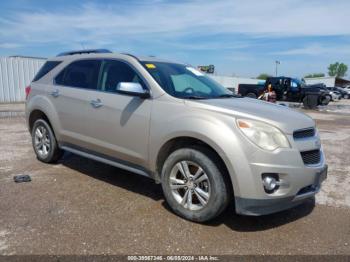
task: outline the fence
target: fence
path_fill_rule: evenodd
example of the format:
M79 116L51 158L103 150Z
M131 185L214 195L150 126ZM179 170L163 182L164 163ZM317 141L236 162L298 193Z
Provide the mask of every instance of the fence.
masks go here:
M29 85L34 76L40 68L45 61L45 58L40 58L22 57L19 56L15 57L0 57L0 103L21 102L25 100L25 87Z

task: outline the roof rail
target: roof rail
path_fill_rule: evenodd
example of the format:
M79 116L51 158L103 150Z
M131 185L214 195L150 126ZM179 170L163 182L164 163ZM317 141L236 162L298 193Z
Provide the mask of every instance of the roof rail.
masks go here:
M139 60L140 59L136 56L129 53L121 53L121 54L129 56L135 58L138 62Z
M74 55L79 54L83 54L100 53L113 53L110 50L106 49L85 49L87 50L82 50L72 51L64 52L57 55L57 57L61 56Z

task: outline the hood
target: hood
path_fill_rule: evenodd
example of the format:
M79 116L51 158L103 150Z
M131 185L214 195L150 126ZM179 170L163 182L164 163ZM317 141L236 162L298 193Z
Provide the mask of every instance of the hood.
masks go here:
M236 118L247 118L262 121L268 123L277 127L287 134L292 134L295 130L307 128L316 126L314 120L310 117L302 113L289 108L289 107L274 104L250 98L224 98L222 99L194 100L186 100L186 104L191 107L198 108L210 111L222 113L227 115L231 115Z

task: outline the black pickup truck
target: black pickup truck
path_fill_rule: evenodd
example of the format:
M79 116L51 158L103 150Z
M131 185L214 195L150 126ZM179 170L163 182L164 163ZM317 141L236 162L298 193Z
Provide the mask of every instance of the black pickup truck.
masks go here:
M299 80L299 79L287 77L271 77L266 80L264 84L259 84L255 85L249 84L239 84L238 89L238 93L244 96L253 98L257 98L266 91L269 84L271 84L274 91L276 92L277 100L281 101L296 102L302 102L306 108L314 108L319 105L326 105L330 102L331 97L327 91L323 89L316 85L308 86L302 81Z

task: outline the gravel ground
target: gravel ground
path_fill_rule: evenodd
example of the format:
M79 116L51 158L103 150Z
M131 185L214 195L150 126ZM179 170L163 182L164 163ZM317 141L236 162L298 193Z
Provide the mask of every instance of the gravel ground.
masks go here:
M207 224L197 224L179 218L170 211L162 196L161 187L149 179L70 154L65 154L64 158L56 165L46 165L36 160L31 145L30 137L24 122L23 105L0 105L0 254L50 254L54 255L75 254L177 254L346 254L350 255L350 109L350 99L318 110L306 112L316 120L321 136L329 167L329 176L315 202L311 200L296 208L272 215L260 217L248 217L235 215L232 205L220 218ZM13 175L30 174L33 182L17 184L13 182Z

